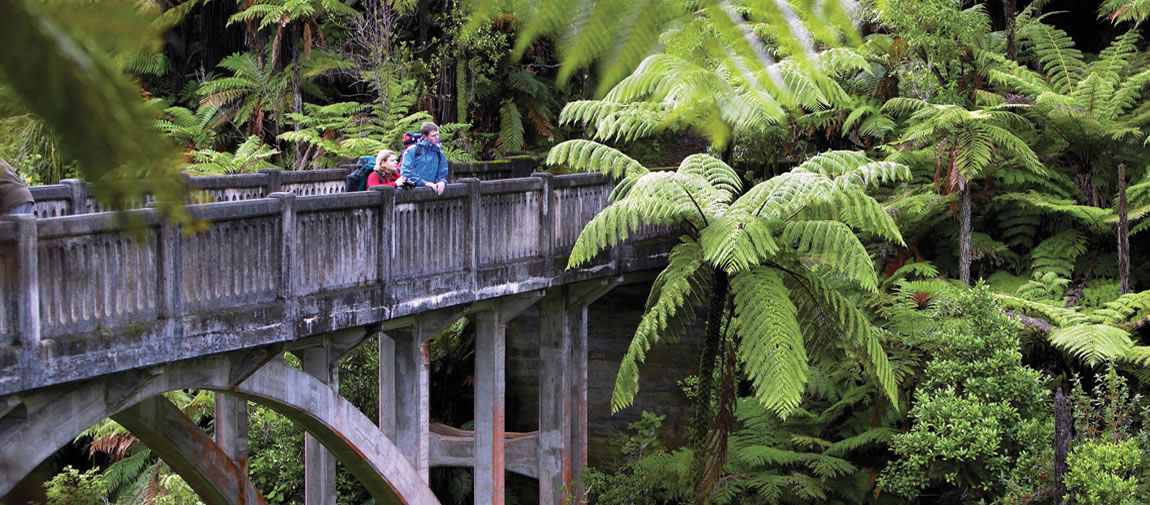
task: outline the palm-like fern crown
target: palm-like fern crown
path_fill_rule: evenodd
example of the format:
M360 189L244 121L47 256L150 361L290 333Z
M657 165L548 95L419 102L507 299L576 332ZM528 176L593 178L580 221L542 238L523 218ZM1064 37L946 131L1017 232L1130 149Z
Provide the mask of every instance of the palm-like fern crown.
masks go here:
M1150 118L1150 106L1139 105L1143 87L1150 81L1150 69L1146 65L1146 58L1137 51L1140 35L1137 30L1131 30L1119 36L1088 66L1070 37L1063 31L1042 22L1041 18L1026 19L1020 30L1024 46L1031 48L1041 73L992 53L980 52L978 58L992 83L1034 99L1037 110L1048 118L1059 131L1073 142L1099 143L1107 138L1117 140L1128 136L1142 138L1140 129Z
M980 175L992 166L994 161L1018 163L1024 168L1038 175L1045 175L1046 171L1031 148L1015 132L1033 130L1030 122L1010 110L1020 107L1006 104L972 110L956 105L933 104L920 100L900 97L888 100L882 110L896 116L909 116L910 125L905 130L900 141L913 147L935 146L940 165L947 168L948 187L953 190L965 187L966 180Z
M796 407L804 390L807 370L806 340L826 331L845 336L871 356L871 364L885 391L894 396L894 381L879 339L853 303L827 284L832 276L869 291L877 290L876 272L858 234L868 234L902 244L898 228L882 206L864 192L868 187L909 178L911 170L902 164L872 161L861 153L838 151L821 154L788 172L757 185L744 193L738 175L724 162L705 154L686 157L676 171L651 171L623 153L592 141L572 140L554 147L546 161L586 171L598 170L621 178L609 205L587 224L571 252L570 266L586 263L604 248L614 246L641 226L662 226L682 230L681 243L670 252L669 264L654 283L645 314L620 368L612 404L615 411L629 405L638 389L638 366L650 347L663 338L677 339L694 315L692 306L703 302L713 271L721 270L730 276L734 316L728 328L742 339L739 357L756 388L756 396L766 407L783 414Z

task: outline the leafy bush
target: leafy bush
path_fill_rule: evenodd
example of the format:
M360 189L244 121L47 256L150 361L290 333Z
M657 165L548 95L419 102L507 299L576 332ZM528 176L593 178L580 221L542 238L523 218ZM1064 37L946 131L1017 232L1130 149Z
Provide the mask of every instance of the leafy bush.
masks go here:
M1022 365L1018 339L1012 322L1004 316L987 287L983 285L971 291L958 294L951 316L932 337L938 346L934 358L928 363L909 414L913 424L908 432L894 436L890 447L897 457L885 469L880 480L881 489L910 498L930 486L940 486L947 491L956 491L968 497L989 499L1004 495L1008 489L1033 489L1051 473L1043 468L1050 460L1042 455L1050 450L1053 428L1047 409L1049 392L1043 388L1040 373Z

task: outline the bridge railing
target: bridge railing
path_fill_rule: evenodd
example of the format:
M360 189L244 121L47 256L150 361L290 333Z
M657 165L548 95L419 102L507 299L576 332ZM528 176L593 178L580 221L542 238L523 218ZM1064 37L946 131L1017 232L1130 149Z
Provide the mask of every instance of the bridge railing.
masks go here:
M18 384L34 387L81 379L101 369L122 370L203 352L219 352L257 344L238 340L262 338L264 344L469 302L656 265L667 251L633 242L601 255L585 268L566 272L566 258L582 227L605 205L612 183L599 174L564 175L537 174L528 178L483 182L472 179L449 185L441 196L426 188L408 191L380 188L365 192L304 196L279 191L260 198L188 206L202 230L191 234L168 222L153 209L132 210L142 227L129 231L115 213L98 213L35 219L30 216L0 219L0 368L0 397ZM61 361L34 373L22 371L29 360Z
M262 169L259 173L215 176L193 176L185 178L191 193L189 203L204 203L237 201L264 198L275 192L287 192L302 196L326 195L343 192L345 181L349 171L345 169L329 169L294 171L282 171L278 169ZM88 185L84 180L67 179L56 185L38 186L31 188L36 203L35 216L42 218L103 212L110 210L91 197ZM476 178L484 180L497 180L528 176L537 165L536 161L527 157L514 157L510 159L470 163L450 163L450 180L454 182L458 178ZM152 202L150 195L134 207L139 208L145 207Z

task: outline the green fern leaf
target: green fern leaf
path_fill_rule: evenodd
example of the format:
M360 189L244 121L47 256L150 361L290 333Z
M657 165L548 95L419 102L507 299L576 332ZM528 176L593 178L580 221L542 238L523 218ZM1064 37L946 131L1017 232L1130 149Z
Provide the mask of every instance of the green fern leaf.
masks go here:
M1051 332L1049 339L1054 346L1082 359L1089 366L1094 366L1105 361L1110 361L1120 358L1134 347L1127 331L1109 325L1091 324L1086 324L1056 329Z
M701 248L696 243L688 239L673 248L668 258L668 266L658 275L649 297L646 309L630 345L621 362L611 400L612 413L616 412L632 404L639 387L639 377L638 364L644 361L648 350L662 338L677 340L694 317L691 305L703 303L710 273L704 266Z
M872 262L865 248L854 233L843 223L836 221L802 221L787 224L782 236L782 241L794 254L815 259L864 289L877 292L877 278Z
M762 405L784 417L801 402L809 367L803 339L795 318L797 309L789 299L789 293L778 274L768 268L758 267L731 277L735 314L730 328L743 338L738 355L754 388L754 395Z

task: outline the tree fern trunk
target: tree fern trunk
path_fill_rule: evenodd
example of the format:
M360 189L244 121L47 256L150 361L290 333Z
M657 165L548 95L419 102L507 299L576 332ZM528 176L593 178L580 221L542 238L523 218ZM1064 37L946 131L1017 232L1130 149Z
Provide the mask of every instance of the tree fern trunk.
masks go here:
M301 81L300 60L300 46L302 42L299 24L297 21L296 26L292 31L293 45L293 76L292 81L293 103L293 112L299 114L303 114L302 103ZM303 147L301 142L297 142L295 148L297 161L301 160L304 155ZM300 123L296 121L294 127L295 131L299 132L302 128Z
M715 268L712 277L710 300L703 347L699 367L699 378L694 418L692 423L693 433L693 446L700 457L703 452L712 417L712 401L714 394L714 382L715 368L719 351L722 346L722 323L729 287L729 279L723 270Z
M1016 0L1003 0L1003 7L1005 24L1006 42L1006 55L1009 60L1017 60L1017 51L1015 30Z
M1126 294L1131 292L1130 277L1130 254L1128 214L1126 193L1125 168L1124 163L1119 163L1118 168L1119 214L1118 237L1118 261L1120 281L1120 294Z
M971 209L971 196L970 181L968 180L962 192L960 215L961 226L960 239L960 280L969 286L971 280L970 268L972 259L972 248L971 244L972 238Z
M1063 505L1067 502L1066 497L1066 490L1063 478L1068 469L1067 460L1071 438L1071 430L1073 419L1069 398L1063 392L1061 387L1056 392L1055 398L1054 415L1055 432L1054 439L1054 459L1053 478L1054 482L1053 501L1054 505Z

